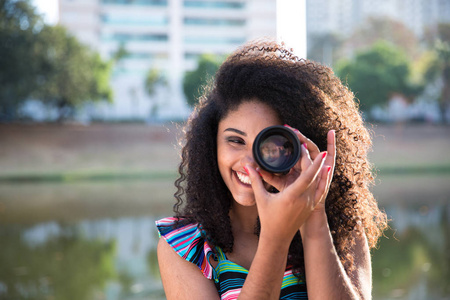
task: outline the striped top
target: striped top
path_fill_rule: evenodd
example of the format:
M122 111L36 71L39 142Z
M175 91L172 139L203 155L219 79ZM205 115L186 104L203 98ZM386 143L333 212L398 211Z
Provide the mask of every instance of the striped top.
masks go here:
M228 260L224 252L217 246L214 252L202 233L202 229L197 224L193 223L181 226L176 229L176 218L168 217L155 222L159 232L160 236L164 238L173 249L184 259L198 266L205 277L214 281L219 294L222 300L226 300L237 299L248 274L248 270ZM307 299L306 284L293 275L292 269L288 267L284 274L280 296L280 299ZM212 267L209 260L211 258L218 262L215 268Z

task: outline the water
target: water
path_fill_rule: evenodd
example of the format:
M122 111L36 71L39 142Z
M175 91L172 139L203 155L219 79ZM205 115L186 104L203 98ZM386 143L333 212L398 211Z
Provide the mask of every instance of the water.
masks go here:
M145 181L80 183L0 184L0 299L75 299L80 300L103 299L108 300L125 299L165 299L157 266L156 247L158 236L153 222L159 218L170 215L173 202L171 198L171 180L150 182ZM384 185L393 192L379 191L381 204L391 220L391 228L381 240L378 249L373 250L374 299L450 299L450 203L446 185L436 195L428 194L430 200L424 199L420 191L427 191L422 185L426 179L414 176L403 184L409 189L416 187L419 191L402 192L402 183L385 178L385 182L391 182L397 189ZM450 183L448 176L437 180ZM416 194L417 198L411 198L411 194Z
M164 299L164 294L161 286L157 268L155 244L158 239L154 231L154 217L149 217L106 219L67 224L55 222L47 222L29 226L12 224L3 226L0 232L2 247L0 254L0 263L2 270L0 277L0 298L5 299Z

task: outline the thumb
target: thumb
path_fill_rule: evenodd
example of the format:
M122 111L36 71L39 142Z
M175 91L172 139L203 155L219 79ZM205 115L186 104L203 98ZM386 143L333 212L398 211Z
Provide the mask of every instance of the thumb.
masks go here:
M244 168L249 176L250 178L252 188L255 194L255 198L257 199L266 194L267 192L265 188L264 184L260 175L253 167L248 164L247 163L244 167Z

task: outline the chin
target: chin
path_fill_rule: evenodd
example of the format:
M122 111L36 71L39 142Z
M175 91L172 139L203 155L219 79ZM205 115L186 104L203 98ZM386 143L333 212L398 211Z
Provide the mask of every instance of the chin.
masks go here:
M254 198L252 196L251 199L246 197L245 198L241 197L232 197L234 198L234 202L239 205L247 207L255 206L256 204L256 202Z

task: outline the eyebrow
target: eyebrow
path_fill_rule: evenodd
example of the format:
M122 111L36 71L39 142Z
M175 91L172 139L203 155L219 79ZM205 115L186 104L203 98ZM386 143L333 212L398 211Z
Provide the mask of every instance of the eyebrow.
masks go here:
M234 132L243 136L247 136L248 135L244 132L234 128L228 128L224 130L224 132L229 131Z

